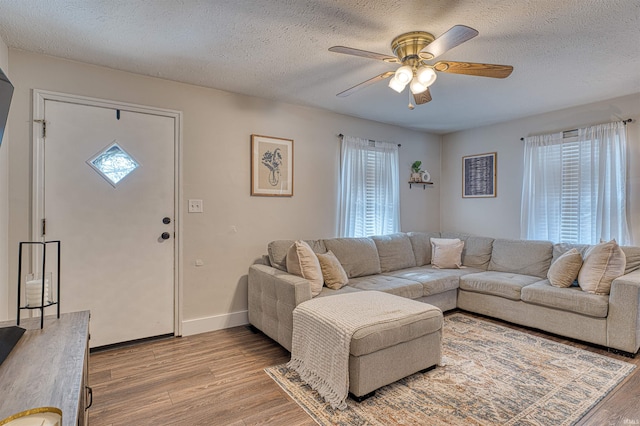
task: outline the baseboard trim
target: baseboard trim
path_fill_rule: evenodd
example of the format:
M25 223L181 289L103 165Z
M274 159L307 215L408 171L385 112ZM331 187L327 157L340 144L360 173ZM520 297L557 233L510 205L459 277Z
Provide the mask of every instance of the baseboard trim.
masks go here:
M201 318L187 320L183 320L182 325L182 335L186 336L224 329L248 324L248 311L245 310L231 313Z

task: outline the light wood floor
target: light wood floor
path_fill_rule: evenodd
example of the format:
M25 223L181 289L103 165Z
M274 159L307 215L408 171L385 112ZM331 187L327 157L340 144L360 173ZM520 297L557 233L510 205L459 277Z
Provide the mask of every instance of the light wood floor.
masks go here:
M289 361L289 353L266 336L253 333L244 326L182 338L174 338L91 354L89 382L93 389L93 403L89 417L91 426L128 425L179 425L184 426L207 425L315 425L309 416L278 387L262 369ZM640 368L637 368L631 375L586 415L578 425L640 425ZM631 362L640 367L640 357L633 359L611 354L602 349L510 325L513 328L602 354Z

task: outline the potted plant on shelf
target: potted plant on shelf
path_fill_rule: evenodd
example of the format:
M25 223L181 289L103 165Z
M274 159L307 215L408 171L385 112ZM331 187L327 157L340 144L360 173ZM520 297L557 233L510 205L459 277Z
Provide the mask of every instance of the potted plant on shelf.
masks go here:
M421 168L422 162L420 161L415 161L411 166L412 173L411 177L411 181L414 182L418 182L422 181Z

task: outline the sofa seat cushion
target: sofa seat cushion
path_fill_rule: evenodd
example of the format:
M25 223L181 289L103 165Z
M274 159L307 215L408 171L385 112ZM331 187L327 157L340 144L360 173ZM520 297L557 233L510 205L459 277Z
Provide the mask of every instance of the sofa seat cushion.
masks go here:
M525 302L559 309L598 318L606 318L608 314L609 297L606 295L598 295L585 292L576 286L565 288L553 287L547 279L524 287L521 292L521 299Z
M328 287L323 287L322 291L320 293L317 297L322 297L351 293L363 291L356 288L347 286L345 286L338 289L332 289Z
M423 309L418 313L409 314L402 318L395 321L388 322L371 325L358 330L353 334L350 347L350 354L354 356L360 356L368 354L409 341L413 340L422 336L437 332L443 327L443 317L442 312L439 308L425 303L415 302L416 303L421 303Z
M542 280L538 277L505 272L487 271L478 273L465 275L460 278L460 289L468 291L481 293L498 296L513 300L520 300L522 288Z
M385 274L391 276L416 281L422 284L423 288L423 292L422 296L428 296L445 292L451 290L457 289L459 285L459 274L452 271L466 271L466 269L458 269L454 270L442 269L437 269L429 267L420 267L410 268L392 272ZM474 269L475 273L480 271Z
M471 267L464 267L460 269L440 269L440 271L448 273L450 275L461 277L467 275L476 273L485 272L485 270L479 268ZM437 267L436 269L429 266L422 267L427 268L431 270L438 271Z
M348 286L362 290L370 291L375 290L411 299L415 299L423 296L423 285L416 281L391 276L379 274L364 277L354 278L349 280Z

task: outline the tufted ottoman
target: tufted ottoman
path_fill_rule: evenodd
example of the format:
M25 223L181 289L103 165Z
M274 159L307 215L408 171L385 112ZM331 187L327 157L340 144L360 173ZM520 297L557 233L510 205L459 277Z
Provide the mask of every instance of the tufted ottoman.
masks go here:
M410 375L436 366L441 360L443 315L440 309L432 305L377 291L369 291L323 297L302 303L294 311L292 360L288 365L297 371L304 380L336 406L340 406L346 397L346 380L348 379L348 391L355 400L360 401L372 395L377 389ZM320 389L329 387L325 395Z
M435 367L441 360L443 315L440 309L432 305L416 301L410 301L421 307L421 313L408 315L394 322L371 325L357 331L352 335L349 359L349 391L356 400L360 401L372 395L375 390L412 374Z

